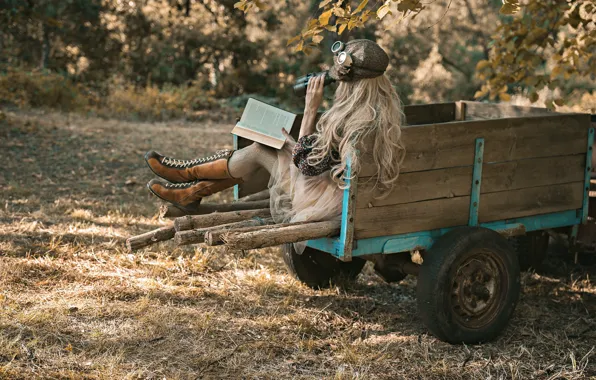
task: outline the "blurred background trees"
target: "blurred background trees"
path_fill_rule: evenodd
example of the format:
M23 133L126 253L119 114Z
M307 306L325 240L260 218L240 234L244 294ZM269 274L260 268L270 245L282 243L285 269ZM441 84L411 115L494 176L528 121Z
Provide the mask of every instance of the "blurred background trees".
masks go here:
M223 106L242 107L248 95L261 97L289 108L300 106L291 93L291 85L297 76L324 69L331 61L330 44L337 39L370 38L378 41L390 55L389 74L405 103L423 103L474 98L523 102L533 101L552 107L565 104L589 110L596 107L594 97L596 58L595 8L592 1L526 0L516 15L503 14L498 11L506 6L505 13L512 13L518 2L495 0L439 0L425 5L415 0L388 0L384 2L313 0L309 1L235 0L0 0L0 103L27 106L49 105L65 109L108 110L122 116L133 114L154 118L178 117L204 113Z

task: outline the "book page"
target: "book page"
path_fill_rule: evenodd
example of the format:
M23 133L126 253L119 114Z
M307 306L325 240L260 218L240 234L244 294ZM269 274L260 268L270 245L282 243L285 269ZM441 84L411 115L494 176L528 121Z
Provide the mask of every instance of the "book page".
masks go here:
M286 111L264 103L250 97L241 118L232 133L264 144L279 149L285 141L285 137L280 130L283 128L289 133L295 120L296 115Z

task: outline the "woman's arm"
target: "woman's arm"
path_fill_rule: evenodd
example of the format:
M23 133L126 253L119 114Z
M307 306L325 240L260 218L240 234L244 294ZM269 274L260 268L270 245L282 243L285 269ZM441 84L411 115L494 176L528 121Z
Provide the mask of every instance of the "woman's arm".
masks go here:
M310 79L307 88L305 103L305 107L300 129L299 137L301 137L315 133L316 118L318 109L322 102L325 75L320 75Z

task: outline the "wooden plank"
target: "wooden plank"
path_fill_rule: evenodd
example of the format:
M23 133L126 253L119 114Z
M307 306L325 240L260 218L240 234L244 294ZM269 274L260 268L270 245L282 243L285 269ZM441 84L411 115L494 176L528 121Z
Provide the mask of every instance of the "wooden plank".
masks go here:
M360 209L356 210L355 227L355 238L358 239L399 234L465 225L468 221L470 196L458 197L379 207ZM583 187L583 181L574 183L490 193L481 195L480 202L479 219L480 223L575 209L582 207Z
M442 123L451 122L455 120L456 107L454 102L442 103L418 105L409 105L404 107L404 112L406 119L406 125L415 125L435 123Z
M480 120L530 116L535 116L552 115L554 112L546 108L533 107L517 106L505 104L485 103L479 102L463 101L466 110L465 114L466 120Z
M556 114L548 116L476 121L463 121L450 123L415 126L407 126L403 128L403 141L406 148L406 157L401 169L401 173L459 166L472 166L476 138L484 137L486 144L484 158L485 162L500 162L531 158L578 154L585 152L590 116L586 114ZM376 174L376 167L368 156L363 154L363 164L359 174L362 178Z
M417 172L404 173L399 177L395 188L389 195L382 199L375 199L375 195L372 191L375 185L374 177L359 178L359 185L356 200L356 208L364 208L415 202L426 200L471 195L472 166L467 166ZM539 158L498 163L484 165L483 169L481 194L517 189L575 182L583 180L585 167L585 154L577 155Z

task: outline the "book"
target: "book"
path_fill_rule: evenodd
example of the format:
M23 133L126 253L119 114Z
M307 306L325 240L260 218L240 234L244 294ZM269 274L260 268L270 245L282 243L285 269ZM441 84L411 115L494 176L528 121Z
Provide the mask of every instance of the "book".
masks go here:
M295 121L296 115L292 113L278 108L252 98L249 98L240 120L233 129L231 133L274 148L279 150L284 144L286 139L281 130L283 127L289 134Z

